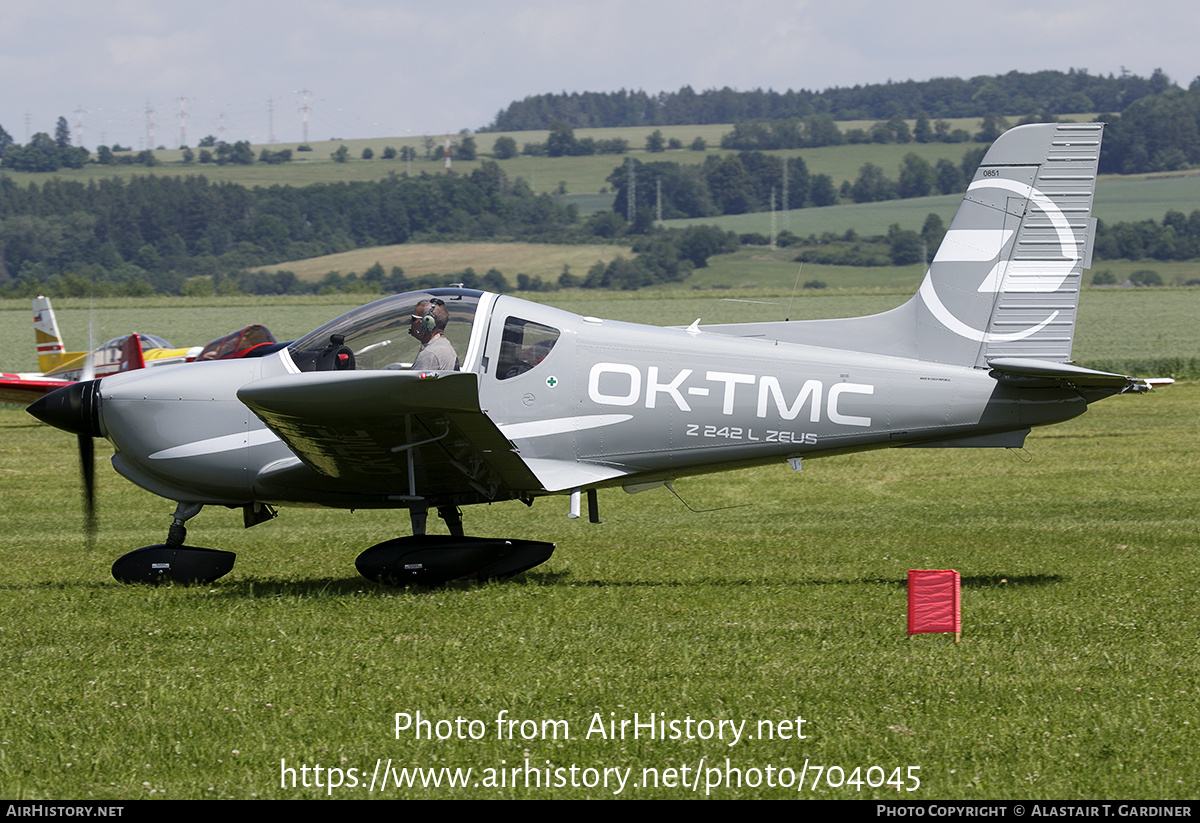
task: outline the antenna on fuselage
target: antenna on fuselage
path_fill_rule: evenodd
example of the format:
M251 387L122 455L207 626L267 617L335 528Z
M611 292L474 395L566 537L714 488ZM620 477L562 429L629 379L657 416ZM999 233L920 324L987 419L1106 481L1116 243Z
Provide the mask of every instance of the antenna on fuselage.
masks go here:
M705 513L738 508L750 506L748 503L704 509L696 509L689 505L673 487L673 479L663 483L663 486L675 496L690 511L694 513Z
M795 294L801 277L803 266L803 261L802 261L798 270L796 281L795 281L787 313L785 317L785 322L790 321L790 313Z

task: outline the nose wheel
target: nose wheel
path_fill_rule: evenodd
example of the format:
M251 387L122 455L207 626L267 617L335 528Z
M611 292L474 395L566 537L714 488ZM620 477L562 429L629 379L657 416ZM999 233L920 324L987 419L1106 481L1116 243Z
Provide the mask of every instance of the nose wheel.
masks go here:
M120 582L157 585L162 583L201 584L212 583L232 570L237 554L231 552L184 545L187 532L185 522L198 514L202 507L198 504L179 503L168 532L167 542L139 548L120 557L113 563L112 576Z

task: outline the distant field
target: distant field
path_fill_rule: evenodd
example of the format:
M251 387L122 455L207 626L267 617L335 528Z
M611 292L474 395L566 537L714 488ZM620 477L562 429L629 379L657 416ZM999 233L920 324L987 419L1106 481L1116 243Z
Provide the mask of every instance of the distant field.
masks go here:
M178 149L155 152L162 162L158 167L89 165L79 170L63 170L54 175L63 179L84 181L142 174L171 175L202 175L210 180L254 186L295 185L377 180L400 174L443 174L443 162L421 159L407 163L380 159L385 148L413 147L424 158L423 135L343 141L312 141L312 152L298 152L294 143L269 146L272 150L293 149L293 162L279 165L219 166L212 164L183 164ZM644 150L645 139L654 128L577 129L576 137L625 138L631 145L630 154L556 158L519 156L499 163L510 178L522 178L538 193L566 192L565 202L575 204L583 215L611 207L610 175L630 156L642 162L664 161L700 165L709 154L725 154L719 147L720 137L732 129L730 124L662 127L665 137L676 137L687 147L697 135L707 140L707 151L674 150L651 155ZM852 228L862 234L883 234L892 223L918 230L929 213L936 213L948 223L961 198L954 195L900 201L799 210L776 214L776 227L804 235ZM1103 178L1097 192L1095 214L1108 222L1161 219L1169 208L1189 213L1200 205L1200 172ZM944 157L957 164L974 144L865 144L772 152L781 156L802 156L812 174L830 174L836 186L855 179L867 161L880 166L888 177L897 179L902 158L912 152L932 163ZM770 234L772 221L769 212L666 222L668 226L711 224L736 231ZM454 161L454 171L467 174L488 158L498 133L474 134L480 159L472 162ZM521 146L529 142L546 142L547 131L506 133ZM5 172L21 185L44 181L48 175ZM352 158L346 163L333 162L332 153L344 143ZM953 120L951 125L974 131L980 126L976 119ZM873 121L839 123L842 129L869 128ZM359 159L365 147L375 152L372 160ZM439 147L445 137L433 134Z
M293 162L278 165L256 164L246 166L182 163L182 152L172 148L154 152L161 163L158 167L89 165L79 170L64 169L54 174L64 179L85 180L145 174L174 175L198 174L214 180L252 186L289 185L384 179L390 174L443 174L441 150L445 135L428 135L435 140L432 160L425 160L424 135L351 140L310 141L311 152L299 152L297 142L253 147L256 157L262 148L293 150ZM553 158L520 156L500 163L510 177L522 177L538 192L556 192L563 182L569 194L594 194L609 187L607 177L631 155L644 162L663 160L685 164L701 164L707 154L724 154L719 138L733 129L732 123L701 126L660 126L665 138L678 138L686 148L654 154L645 152L645 141L655 127L575 130L576 138L627 139L631 149L628 155L601 155ZM896 178L901 159L910 151L932 162L944 157L958 163L972 144L864 144L775 152L783 156L803 156L811 173L829 174L837 185L856 178L863 163L871 162L882 167L888 176ZM514 139L519 149L526 143L545 143L549 132L543 131L474 134L480 159L470 162L454 160L453 169L467 174L490 156L495 139L503 134ZM381 159L384 148L413 147L422 158L408 163ZM43 181L48 175L5 172L20 184ZM952 119L953 128L979 129L978 119ZM839 123L840 129L869 128L875 121L848 121ZM331 154L345 144L351 158L345 163L334 162ZM694 152L687 148L697 136L708 143L705 152ZM375 159L361 160L362 151L370 148Z
M928 214L935 212L948 226L962 200L962 195L941 196L887 201L877 203L851 204L776 212L774 219L775 231L789 230L802 237L829 232L840 234L851 228L863 236L886 234L889 226L895 222L905 229L920 231ZM692 225L715 225L724 230L741 233L757 233L769 237L772 229L772 215L768 212L757 212L747 214L671 220L663 221L668 228L681 228Z
M687 280L669 288L690 290L699 289L765 289L790 294L794 288L801 292L804 284L816 280L833 289L880 290L914 293L926 269L919 265L903 267L850 267L805 263L802 268L796 260L796 249L782 248L772 249L765 247L744 247L736 253L711 257L707 267L695 270Z
M885 234L892 223L899 224L903 229L920 230L928 214L937 214L948 226L963 198L957 194L860 204L849 204L776 213L774 220L777 231L788 229L801 236L831 232L840 233L851 227L863 235ZM1109 223L1150 219L1161 221L1166 212L1173 209L1188 214L1200 207L1200 171L1172 175L1103 176L1097 185L1094 215ZM749 214L663 221L666 226L713 225L740 233L754 232L769 236L773 217L768 211ZM895 178L897 173L888 169L889 176Z
M805 263L801 272L796 250L787 248L744 247L736 253L709 258L709 266L696 270L685 282L669 287L681 289L714 288L761 288L790 290L812 280L819 280L831 288L864 289L895 289L908 293L915 292L926 269L920 264L904 267L853 267ZM1200 261L1098 260L1084 275L1084 283L1089 284L1095 272L1110 271L1118 282L1125 282L1134 271L1150 270L1158 273L1167 285L1179 285L1200 277Z
M75 438L0 407L0 564L6 571L0 610L0 661L5 685L0 724L0 796L18 800L262 798L686 798L724 798L1114 800L1196 798L1199 595L1192 570L1200 545L1200 486L1197 475L1199 385L1192 382L1150 395L1108 399L1075 420L1032 433L1024 450L892 450L807 461L799 474L784 465L684 479L676 487L698 515L661 489L636 495L601 490L602 525L568 519L565 497L467 508L469 533L556 541L549 563L508 582L427 589L377 587L354 574L353 557L372 543L408 532L404 512L283 509L278 520L245 530L239 513L209 506L189 524L189 543L236 551L237 567L215 585L154 588L117 585L108 574L114 557L164 538L173 504L131 486L106 466L107 443L98 445L99 533L91 546L81 537ZM963 639L905 635L905 572L921 568L954 568L962 574ZM745 722L741 739L615 739L588 731L596 720L630 720ZM395 733L397 712L433 721L533 721L529 737L431 740ZM377 763L395 768L473 769L462 786L369 786ZM696 296L617 295L606 307L641 318L652 311L674 320L701 302ZM590 769L592 787L499 782L498 773L526 763L537 769ZM201 306L142 310L145 318L173 324ZM629 769L626 788L594 786L600 769ZM697 792L661 780L684 769L703 776ZM272 301L252 308L265 317L286 304ZM1116 303L1129 294L1085 294ZM329 789L329 768L347 779ZM309 301L289 308L332 311ZM720 780L732 767L744 780Z
M517 282L517 275L522 273L556 282L565 264L577 275L582 275L598 261L608 262L618 255L630 256L628 247L612 245L563 245L520 243L414 243L390 246L366 248L332 255L259 267L259 271L291 271L304 280L318 280L328 272L335 271L344 275L353 272L361 274L377 262L388 272L394 266L400 266L409 277L431 274L452 274L472 267L481 276L493 267L499 269L514 287Z
M389 272L392 266L400 266L409 277L432 273L447 274L471 268L481 275L494 266L515 286L518 273L556 281L565 263L575 275L585 274L594 263L632 254L628 247L613 245L568 245L509 243L416 243L363 249L333 255L260 267L260 271L290 270L307 281L318 280L330 271L361 274L377 261ZM662 287L667 290L724 289L769 289L789 291L814 279L831 288L862 289L893 289L914 293L925 270L921 265L902 267L850 267L806 263L801 272L795 249L763 247L744 247L736 253L711 257L706 267L697 269L683 282ZM1098 261L1085 276L1086 283L1095 271L1111 271L1121 283L1134 271L1149 269L1158 272L1166 284L1182 283L1200 276L1200 265L1192 261L1118 261ZM923 221L925 215L918 209L910 215Z

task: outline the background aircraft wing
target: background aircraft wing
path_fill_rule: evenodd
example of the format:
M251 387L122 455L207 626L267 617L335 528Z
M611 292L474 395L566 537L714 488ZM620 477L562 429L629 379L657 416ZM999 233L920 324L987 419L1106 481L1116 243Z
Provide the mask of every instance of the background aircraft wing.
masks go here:
M72 381L40 377L26 378L20 375L4 373L0 375L0 402L28 405L43 396L59 388L69 385Z
M277 377L251 383L239 390L238 397L315 473L338 480L340 489L348 493L431 499L486 500L511 498L514 492L541 491L542 486L505 437L479 406L477 378L475 374L379 370L375 371L324 371Z

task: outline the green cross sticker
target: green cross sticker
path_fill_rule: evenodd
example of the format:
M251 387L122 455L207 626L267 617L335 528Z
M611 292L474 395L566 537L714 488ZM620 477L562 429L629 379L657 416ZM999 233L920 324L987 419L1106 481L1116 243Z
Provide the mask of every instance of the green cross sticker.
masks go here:
M558 384L557 378L552 375L547 378L545 382L548 387L553 388Z

